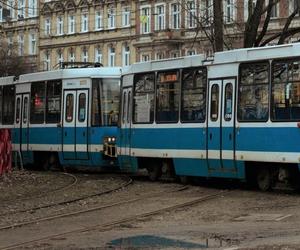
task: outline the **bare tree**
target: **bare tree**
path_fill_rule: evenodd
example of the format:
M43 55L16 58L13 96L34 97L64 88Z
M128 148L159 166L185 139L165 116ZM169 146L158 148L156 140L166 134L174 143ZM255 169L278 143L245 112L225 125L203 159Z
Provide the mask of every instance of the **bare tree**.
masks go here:
M272 13L276 4L287 3L287 0L247 0L248 10L248 17L246 21L233 19L228 22L229 16L228 18L224 12L223 7L225 0L200 0L200 15L195 15L197 26L194 40L197 41L201 36L205 36L214 52L223 50L223 48L229 49L233 49L232 43L237 41L235 34L237 34L243 43L243 47L257 47L264 46L271 42L275 41L279 44L283 44L291 37L300 32L300 27L291 27L292 22L298 13L300 13L300 0L294 0L295 2L292 13L287 16L281 30L277 30L275 34L273 29L271 34L269 31L269 25L271 21ZM237 5L233 6L237 11L241 11ZM244 4L244 1L236 0L239 2ZM188 11L187 5L183 8ZM224 17L228 21L224 23ZM282 24L283 19L279 20ZM289 1L289 5L293 2Z
M24 58L24 57L18 55L18 48L17 44L9 44L5 36L0 34L0 77L9 76L13 76L11 75L17 76L28 71L27 66L27 64Z

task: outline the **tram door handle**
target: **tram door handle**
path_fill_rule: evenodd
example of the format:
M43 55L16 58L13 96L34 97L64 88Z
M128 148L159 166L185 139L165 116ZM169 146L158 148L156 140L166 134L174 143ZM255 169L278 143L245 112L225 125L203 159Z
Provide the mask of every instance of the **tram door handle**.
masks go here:
M210 140L212 140L212 133L210 133L209 136Z
M230 142L232 139L232 134L230 132L229 137Z
M83 134L84 138L86 135L86 133L84 131Z

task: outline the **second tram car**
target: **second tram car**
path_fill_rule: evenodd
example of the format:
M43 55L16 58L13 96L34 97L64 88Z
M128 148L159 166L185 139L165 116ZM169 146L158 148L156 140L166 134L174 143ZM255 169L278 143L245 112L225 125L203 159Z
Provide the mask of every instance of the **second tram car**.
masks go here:
M188 176L230 178L255 180L260 188L264 190L271 188L276 181L299 183L300 143L300 43L260 48L242 49L217 53L210 60L201 55L134 64L122 76L120 127L120 139L118 143L118 155L122 169L132 171L142 168L147 168L151 178L156 179L163 173L175 174L186 180Z
M1 102L0 128L12 128L12 135L13 151L18 151L24 164L35 164L46 169L59 165L85 166L103 169L107 167L112 168L118 166L114 146L116 141L119 106L119 100L121 68L92 67L94 68L82 68L64 69L21 75L18 80L13 81L13 77L0 78L0 96Z

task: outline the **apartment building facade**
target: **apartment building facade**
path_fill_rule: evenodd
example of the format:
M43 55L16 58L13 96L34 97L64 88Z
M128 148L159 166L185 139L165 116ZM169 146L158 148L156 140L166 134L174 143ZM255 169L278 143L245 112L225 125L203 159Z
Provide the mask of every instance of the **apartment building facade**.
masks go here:
M58 65L62 62L99 62L106 66L127 66L135 62L135 52L133 46L135 38L135 1L125 1L71 0L65 1L46 1L42 6L40 16L40 42L39 46L40 52L40 60L44 70L48 70Z
M1 36L7 39L7 44L11 47L16 47L18 51L17 52L19 56L24 57L24 61L27 65L27 70L31 72L38 70L37 61L38 63L38 54L39 32L39 0L8 0L6 1L1 1L0 6L0 30Z
M105 0L18 0L1 0L0 5L0 20L3 31L8 40L17 42L20 49L20 55L24 55L37 65L33 70L47 70L58 68L61 62L99 62L106 66L126 66L136 62L203 53L212 54L212 46L209 40L213 18L213 0ZM226 45L224 49L238 48L243 45L244 24L248 17L248 0L223 0L224 21L225 27L224 32ZM282 0L273 7L271 20L268 31L269 36L281 30L287 18L297 5L298 0ZM290 27L299 27L300 19L299 14L292 23ZM290 41L299 40L296 34Z

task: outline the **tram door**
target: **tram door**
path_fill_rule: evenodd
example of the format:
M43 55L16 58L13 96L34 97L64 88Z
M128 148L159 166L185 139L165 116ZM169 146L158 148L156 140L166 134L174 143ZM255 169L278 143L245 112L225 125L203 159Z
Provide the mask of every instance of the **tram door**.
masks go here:
M63 153L64 159L86 160L89 158L88 151L88 90L84 89L79 90L64 90L64 112L62 136L63 136Z
M24 159L26 158L28 152L29 142L29 111L29 94L27 93L21 93L23 94L18 94L16 95L15 118L15 139L17 143L16 148L16 150L21 152Z
M124 88L122 92L122 105L121 120L120 141L120 149L121 161L124 168L128 166L130 166L131 144L131 115L132 89L131 87L129 88Z
M208 167L210 171L223 172L236 172L235 163L235 127L234 119L235 85L235 78L227 79L209 80L209 108L208 112L207 137L207 151Z

